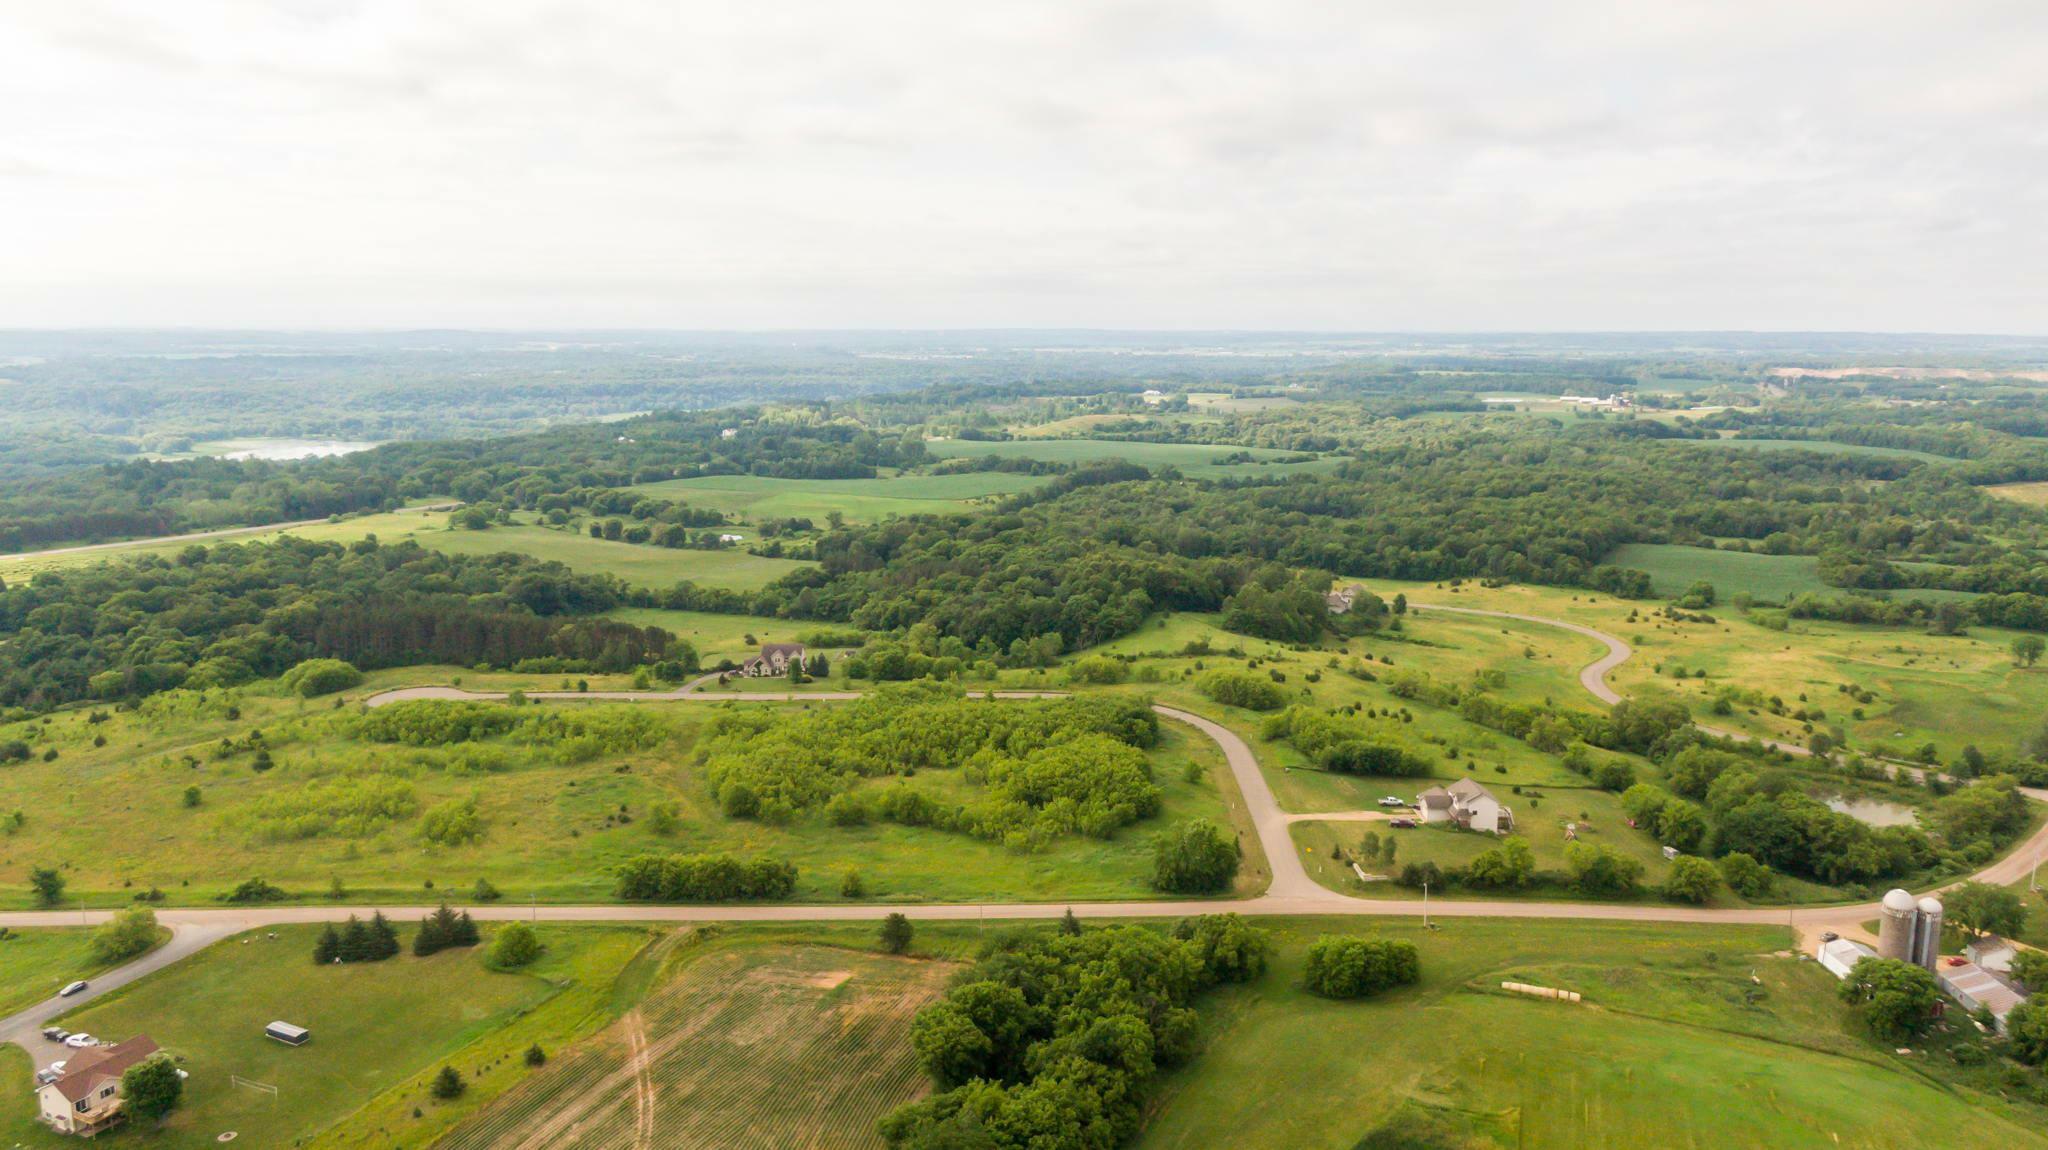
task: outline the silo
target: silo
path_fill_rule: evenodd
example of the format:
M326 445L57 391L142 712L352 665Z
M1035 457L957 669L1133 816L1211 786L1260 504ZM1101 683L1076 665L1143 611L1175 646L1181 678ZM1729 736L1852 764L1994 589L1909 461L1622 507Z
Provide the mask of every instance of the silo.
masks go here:
M1943 903L1929 895L1919 901L1916 919L1916 939L1913 960L1930 971L1935 969L1940 953L1944 911Z
M1883 958L1915 962L1915 929L1917 916L1915 901L1908 891L1894 888L1883 897L1881 908L1878 947L1878 955Z

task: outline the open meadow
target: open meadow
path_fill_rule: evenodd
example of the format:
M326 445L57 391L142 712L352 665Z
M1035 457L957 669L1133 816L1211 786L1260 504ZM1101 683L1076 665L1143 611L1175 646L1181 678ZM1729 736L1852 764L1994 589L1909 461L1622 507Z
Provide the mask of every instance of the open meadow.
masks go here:
M1298 463L1270 462L1294 457L1281 450L1192 443L1161 443L1109 440L1034 438L996 441L968 440L939 440L926 443L929 454L941 458L996 456L1002 458L1024 458L1056 463L1084 463L1119 459L1155 469L1172 466L1191 478L1211 478L1271 476L1329 471L1342 461L1334 457ZM1250 456L1253 462L1226 462L1231 456Z
M979 472L948 475L903 475L870 479L815 480L770 478L746 475L710 476L641 484L633 489L654 497L681 501L691 506L724 512L754 523L767 518L806 518L823 527L829 514L837 511L847 522L872 522L898 515L956 512L1005 496L1035 489L1051 478L1003 472Z

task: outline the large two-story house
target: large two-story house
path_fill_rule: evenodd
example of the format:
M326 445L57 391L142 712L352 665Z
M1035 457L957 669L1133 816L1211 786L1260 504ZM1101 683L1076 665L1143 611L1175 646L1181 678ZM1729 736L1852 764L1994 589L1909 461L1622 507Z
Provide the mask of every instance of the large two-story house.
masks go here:
M1451 822L1465 829L1501 834L1513 828L1514 819L1512 810L1499 802L1484 786L1468 777L1454 782L1447 787L1433 787L1417 796L1416 804L1425 823Z
M122 1119L121 1079L125 1071L158 1051L158 1044L146 1036L137 1036L116 1045L89 1047L70 1056L61 1074L38 1089L39 1118L58 1132L91 1137L109 1128Z

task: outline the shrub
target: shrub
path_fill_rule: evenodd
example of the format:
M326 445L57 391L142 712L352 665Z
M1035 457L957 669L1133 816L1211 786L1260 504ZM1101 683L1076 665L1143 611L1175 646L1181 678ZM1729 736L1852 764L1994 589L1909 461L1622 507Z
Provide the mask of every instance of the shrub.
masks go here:
M451 1100L463 1094L466 1089L466 1083L460 1072L453 1067L444 1065L432 1081L431 1092L436 1099Z
M119 912L111 919L94 930L89 945L92 958L100 964L113 964L146 952L156 945L159 927L155 914L147 907L132 907Z
M879 931L880 945L889 954L904 954L910 946L914 935L914 929L909 919L899 912L890 912L883 920Z
M1238 870L1242 856L1236 839L1222 828L1204 819L1191 819L1155 839L1153 885L1160 890L1177 893L1215 893L1228 889Z
M426 811L421 823L421 835L428 842L446 846L459 846L478 841L484 837L485 829L474 795L460 800L448 800Z
M617 896L627 901L703 901L707 902L787 898L794 891L797 875L796 866L783 860L765 859L743 860L724 853L683 856L641 855L620 866Z
M1182 919L1174 926L1173 937L1191 945L1201 964L1204 981L1210 983L1236 983L1249 981L1264 973L1270 948L1267 935L1237 914L1227 913ZM1074 921L1073 934L1080 934L1079 923ZM1067 919L1073 922L1070 908Z
M1304 975L1305 986L1313 993L1330 998L1355 998L1368 996L1396 986L1411 984L1419 979L1419 954L1414 944L1402 941L1366 939L1340 936L1325 936L1310 945Z
M124 1108L130 1115L143 1120L160 1120L171 1112L181 1100L184 1081L172 1057L160 1051L128 1068L122 1075L120 1090Z
M1691 856L1681 856L1672 862L1670 871L1660 891L1666 898L1698 904L1708 902L1720 881L1720 871L1707 860Z
M1566 845L1565 856L1567 871L1572 881L1582 892L1597 895L1618 895L1633 892L1644 869L1641 862L1604 844L1574 842Z
M487 959L491 967L502 970L516 969L530 964L540 957L543 947L536 933L531 926L523 922L513 921L500 928L494 935Z
M1241 671L1219 670L1210 672L1198 680L1197 687L1204 695L1221 704L1257 711L1276 710L1284 704L1286 696L1282 689L1268 678L1263 678Z
M286 891L268 882L262 878L256 877L244 881L223 897L222 901L233 904L249 904L282 901L289 897Z
M303 661L286 671L280 681L286 690L305 698L315 697L350 689L361 684L364 678L363 673L350 663L338 659L318 658Z

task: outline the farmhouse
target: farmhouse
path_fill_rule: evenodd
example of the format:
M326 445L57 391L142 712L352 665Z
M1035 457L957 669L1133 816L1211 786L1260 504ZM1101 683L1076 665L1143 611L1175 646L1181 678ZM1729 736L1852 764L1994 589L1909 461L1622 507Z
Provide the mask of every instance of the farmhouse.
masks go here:
M1363 584L1354 584L1347 587L1328 593L1326 599L1328 611L1332 614L1343 614L1349 611L1359 596L1366 593L1368 589Z
M1433 787L1419 795L1416 802L1425 823L1451 822L1464 829L1500 834L1513 828L1513 811L1502 804L1482 785L1472 779L1459 779L1448 787Z
M120 1121L123 1100L120 1093L122 1075L126 1070L158 1051L158 1045L146 1036L138 1036L116 1045L88 1048L71 1057L61 1075L38 1089L39 1118L59 1133L94 1136Z
M806 647L800 643L770 643L762 645L758 654L746 660L741 667L741 674L750 677L778 676L786 674L791 661L800 663L806 658Z

